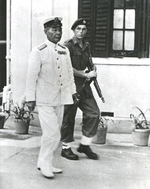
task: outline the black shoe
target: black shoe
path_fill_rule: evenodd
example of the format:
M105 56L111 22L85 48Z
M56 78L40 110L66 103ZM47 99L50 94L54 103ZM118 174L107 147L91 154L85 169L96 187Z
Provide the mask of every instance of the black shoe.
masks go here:
M79 148L77 150L78 152L86 154L88 158L96 160L99 158L97 154L93 152L92 151L89 145L84 145L80 144Z
M71 148L67 148L69 149L62 149L61 154L61 156L66 158L70 160L78 160L79 159L78 155L77 155L72 152Z

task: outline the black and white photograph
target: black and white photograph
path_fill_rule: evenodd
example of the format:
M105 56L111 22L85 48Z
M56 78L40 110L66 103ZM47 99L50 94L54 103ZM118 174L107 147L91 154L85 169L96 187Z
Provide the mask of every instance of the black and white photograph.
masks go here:
M25 0L0 0L0 189L150 189L150 88L149 84L150 78L150 0Z

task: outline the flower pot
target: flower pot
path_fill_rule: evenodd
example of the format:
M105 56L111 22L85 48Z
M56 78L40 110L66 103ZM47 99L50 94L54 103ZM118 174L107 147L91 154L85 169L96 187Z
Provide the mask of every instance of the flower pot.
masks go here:
M105 144L106 142L107 128L99 128L97 131L96 135L93 137L92 142L92 143L101 144Z
M28 134L29 127L30 121L31 120L27 120L15 119L14 121L15 129L15 133L18 134Z
M0 115L0 129L3 129L4 125L5 122L7 118L6 119L7 115L6 114L1 112Z
M149 129L136 129L132 132L132 136L134 145L141 146L148 146L149 137L150 131Z

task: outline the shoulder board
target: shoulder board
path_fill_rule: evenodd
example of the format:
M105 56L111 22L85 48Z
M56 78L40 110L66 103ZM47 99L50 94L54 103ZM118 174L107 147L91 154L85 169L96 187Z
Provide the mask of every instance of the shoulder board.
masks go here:
M38 48L40 51L47 47L48 46L44 43L45 44L41 44L39 47L38 45Z
M65 46L58 43L58 45L64 49L66 49L66 47Z

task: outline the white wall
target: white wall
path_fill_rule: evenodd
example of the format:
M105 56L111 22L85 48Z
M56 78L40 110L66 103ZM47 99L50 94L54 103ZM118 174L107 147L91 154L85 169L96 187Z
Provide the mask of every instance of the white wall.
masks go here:
M106 59L102 59L98 58L100 59L93 59L93 60L97 66L98 70L98 81L105 99L106 103L104 105L101 101L96 93L97 92L93 89L95 93L94 93L101 111L112 112L114 112L115 117L129 117L130 113L132 113L135 106L137 106L143 110L144 111L145 111L150 108L150 88L149 84L150 78L150 59L125 58L121 59L111 58Z
M28 62L28 58L30 50L31 36L30 28L31 28L30 22L31 18L31 1L29 0L24 1L22 0L22 4L20 0L14 0L12 1L11 10L11 77L13 89L13 93L14 101L15 101L21 96L24 91L25 85L25 80Z

